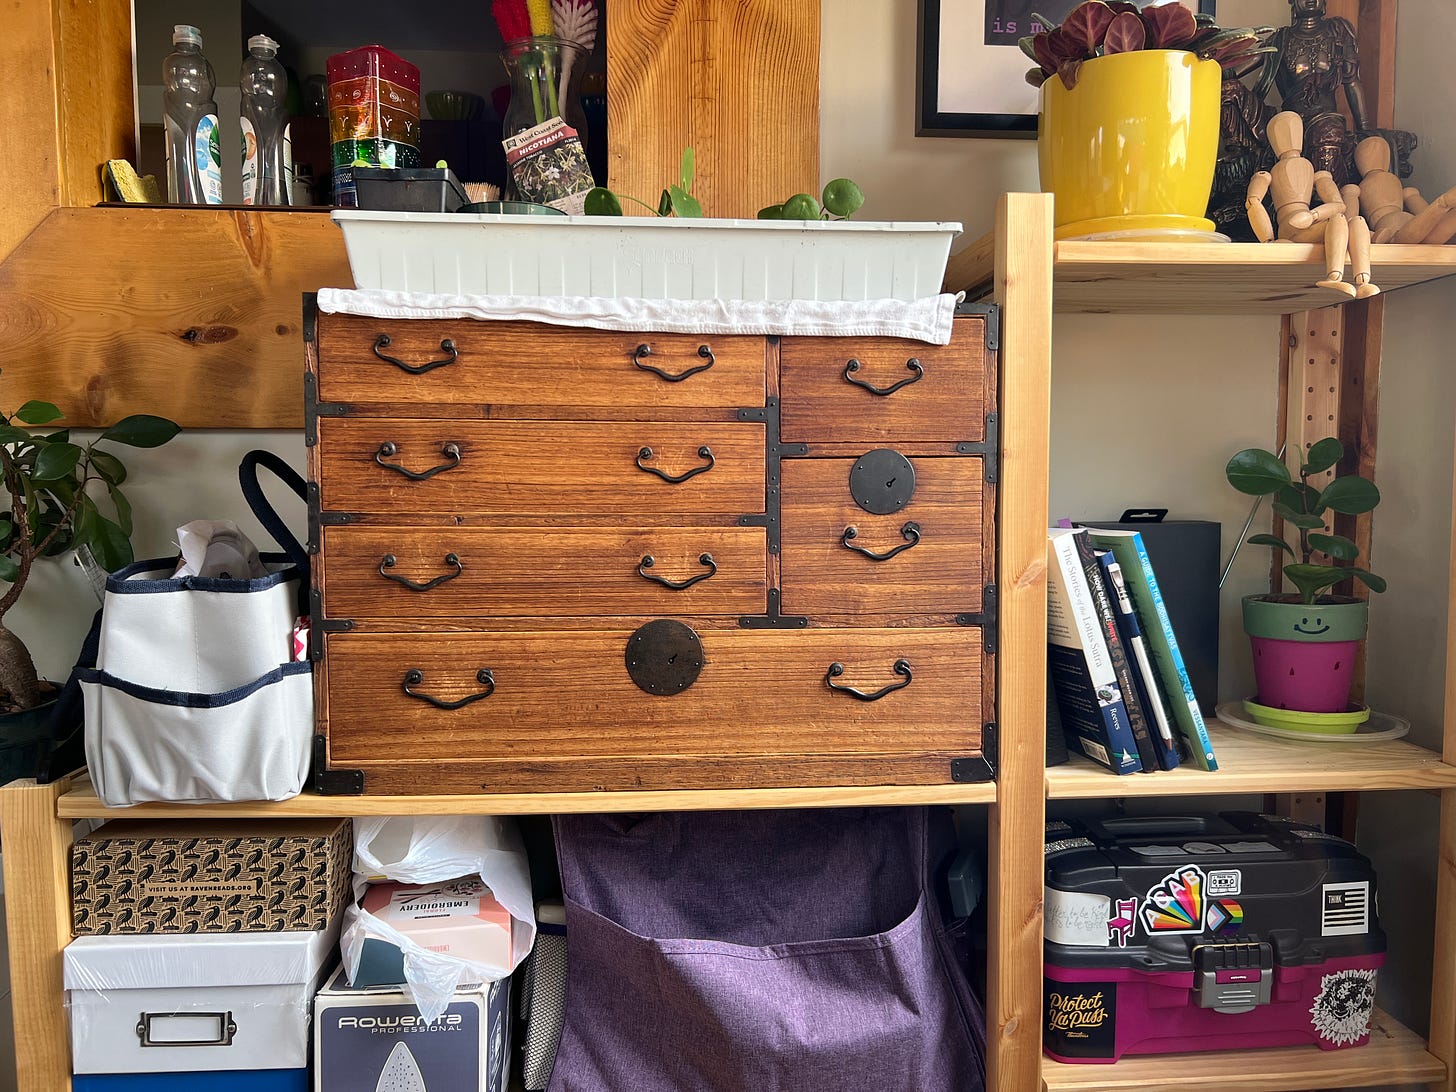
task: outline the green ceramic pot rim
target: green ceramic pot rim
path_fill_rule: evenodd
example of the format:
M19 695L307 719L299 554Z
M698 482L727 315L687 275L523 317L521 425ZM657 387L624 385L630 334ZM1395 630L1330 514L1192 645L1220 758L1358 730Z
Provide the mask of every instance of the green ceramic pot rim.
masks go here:
M1276 602L1257 595L1243 597L1243 629L1251 637L1318 643L1361 640L1365 636L1368 617L1368 605L1365 601L1340 597L1323 597L1314 606L1298 602Z

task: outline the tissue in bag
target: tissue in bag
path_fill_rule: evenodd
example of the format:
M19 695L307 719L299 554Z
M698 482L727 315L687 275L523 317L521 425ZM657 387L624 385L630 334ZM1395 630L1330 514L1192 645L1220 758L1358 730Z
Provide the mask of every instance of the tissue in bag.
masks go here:
M477 875L436 884L379 883L368 887L361 908L423 949L476 964L504 967L511 966L512 916ZM403 951L388 942L371 938L365 942L357 973L351 984L356 987L400 984L404 982Z

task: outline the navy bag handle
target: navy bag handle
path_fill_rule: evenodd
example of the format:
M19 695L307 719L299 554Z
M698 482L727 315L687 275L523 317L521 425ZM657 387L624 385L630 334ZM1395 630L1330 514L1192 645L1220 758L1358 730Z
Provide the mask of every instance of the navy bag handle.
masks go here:
M243 458L239 467L239 480L242 493L255 516L302 574L299 595L299 614L307 614L310 574L310 561L309 554L271 504L264 493L258 477L258 468L263 467L284 483L301 499L307 500L307 483L287 462L275 454L265 450L251 450Z

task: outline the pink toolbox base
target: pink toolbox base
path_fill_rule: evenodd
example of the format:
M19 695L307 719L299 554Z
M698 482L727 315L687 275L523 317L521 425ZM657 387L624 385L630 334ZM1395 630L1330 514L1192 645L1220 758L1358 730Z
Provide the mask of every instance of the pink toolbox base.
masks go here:
M1321 1007L1320 1019L1330 1030L1329 1038L1322 1034L1312 1011L1323 990L1325 977L1344 971L1375 971L1383 965L1384 953L1328 960L1319 965L1275 967L1271 1002L1239 1014L1223 1013L1195 1005L1193 972L1144 973L1133 969L1074 969L1043 965L1048 995L1060 985L1107 984L1116 989L1113 1011L1115 1034L1113 1055L1102 1057L1076 1057L1060 1055L1049 1044L1043 1051L1056 1061L1081 1064L1112 1064L1125 1054L1151 1054L1283 1046L1307 1043L1327 1050L1364 1045L1368 1040L1368 1029L1362 1034L1349 1030L1352 1017L1358 1026L1360 1010L1367 1014L1373 1002L1374 981L1370 982L1368 992L1360 985L1361 976L1345 976L1356 983L1356 996L1332 994ZM1050 1044L1056 1033L1046 1026L1043 1039ZM1044 1014L1051 1021L1050 1007ZM1095 1007L1089 1019L1096 1019Z

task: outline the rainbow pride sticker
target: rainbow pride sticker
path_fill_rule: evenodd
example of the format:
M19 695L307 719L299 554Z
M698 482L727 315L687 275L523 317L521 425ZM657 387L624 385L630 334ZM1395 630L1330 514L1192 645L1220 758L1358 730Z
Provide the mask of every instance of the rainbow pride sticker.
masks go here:
M1207 918L1208 931L1230 934L1237 933L1244 923L1244 912L1240 903L1231 899L1225 899L1214 902L1209 908Z

